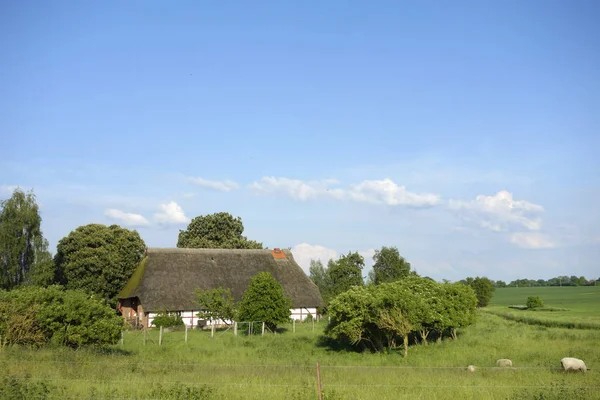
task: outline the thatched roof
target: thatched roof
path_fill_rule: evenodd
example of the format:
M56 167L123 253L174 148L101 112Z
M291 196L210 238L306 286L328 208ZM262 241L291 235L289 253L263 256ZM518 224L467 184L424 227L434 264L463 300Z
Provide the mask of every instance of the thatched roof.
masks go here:
M320 306L322 301L318 288L295 261L290 250L275 250L263 249L259 250L160 248L147 249L147 254L126 285L117 296L120 299L139 297L145 312L163 310L172 311L197 310L195 289L207 290L221 287L230 289L234 298L240 300L252 277L260 272L267 271L282 285L285 295L290 296L294 308Z

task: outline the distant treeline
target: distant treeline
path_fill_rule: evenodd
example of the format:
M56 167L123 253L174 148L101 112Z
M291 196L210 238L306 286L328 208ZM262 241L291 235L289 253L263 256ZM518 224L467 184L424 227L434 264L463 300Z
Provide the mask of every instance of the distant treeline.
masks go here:
M559 286L595 286L600 279L587 279L583 276L578 277L576 276L559 276L548 280L540 279L536 280L530 279L520 279L512 281L508 284L502 280L492 281L493 286L499 288L508 287L536 287Z

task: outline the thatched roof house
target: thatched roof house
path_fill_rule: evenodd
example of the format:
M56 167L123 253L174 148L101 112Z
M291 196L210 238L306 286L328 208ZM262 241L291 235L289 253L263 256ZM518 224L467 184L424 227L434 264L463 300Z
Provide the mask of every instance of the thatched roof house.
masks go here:
M126 285L118 295L119 307L126 319L134 318L146 326L150 326L153 315L162 310L182 312L184 320L191 318L190 323L194 326L194 312L198 311L195 290L200 289L206 290L221 287L230 289L234 299L240 300L252 277L260 272L267 271L282 285L285 294L291 298L293 307L292 313L301 315L313 314L322 301L318 288L308 277L294 259L291 251L275 249L247 250L225 249L149 248L143 260Z

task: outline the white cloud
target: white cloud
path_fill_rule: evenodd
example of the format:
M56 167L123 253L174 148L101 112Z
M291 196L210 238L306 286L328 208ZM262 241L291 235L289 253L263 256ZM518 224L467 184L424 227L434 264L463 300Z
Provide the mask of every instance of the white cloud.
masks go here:
M303 201L324 197L328 197L340 200L349 199L354 201L395 206L399 205L417 207L432 206L440 202L440 196L433 194L419 194L410 192L403 186L399 186L389 179L379 180L365 180L358 184L352 185L347 189L336 188L331 186L338 184L338 181L331 179L316 181L305 181L287 178L263 177L259 182L255 182L250 185L250 189L258 193L269 194L284 194L296 200Z
M478 195L475 200L467 202L462 201L450 200L449 205L450 209L458 210L465 219L474 220L482 227L494 231L507 231L512 224L530 230L540 230L542 223L541 218L534 218L533 215L545 211L542 206L522 200L514 200L512 194L506 190L502 190L492 196Z
M108 217L121 223L127 226L134 227L146 226L149 225L149 221L143 216L139 214L127 213L117 209L108 209L103 213Z
M190 219L186 217L182 208L176 202L172 201L168 203L160 205L161 213L154 214L154 218L158 223L165 224L185 224L190 222Z
M404 206L419 207L434 206L440 202L440 196L435 194L419 194L407 191L405 186L399 186L390 179L387 178L382 180L365 180L358 184L352 185L348 196L353 200L361 202L365 202L375 204L384 204L394 206L402 205Z
M220 181L215 181L207 180L203 178L199 177L195 178L191 177L192 178L188 178L189 181L200 186L212 189L214 190L228 192L239 188L239 186L236 182L228 180Z
M286 178L264 177L258 182L254 182L250 185L250 189L258 193L271 194L284 194L296 200L305 201L321 197L331 197L339 199L344 198L344 192L342 189L330 188L330 186L337 183L337 181L330 179L325 180L304 182L304 181Z
M523 248L534 249L540 249L553 248L557 245L549 239L544 235L540 233L536 232L518 232L510 235L510 242L518 246Z
M321 260L324 266L326 267L328 260L337 258L337 253L335 250L319 245L311 245L307 243L302 243L297 245L292 249L292 253L296 262L300 265L307 274L309 270L311 260Z

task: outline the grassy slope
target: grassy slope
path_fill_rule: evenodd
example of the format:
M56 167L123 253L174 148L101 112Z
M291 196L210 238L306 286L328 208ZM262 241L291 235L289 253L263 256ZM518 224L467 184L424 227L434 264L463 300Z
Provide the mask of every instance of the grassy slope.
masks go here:
M326 399L482 399L520 399L545 394L545 398L600 398L599 388L565 389L560 387L598 386L600 381L600 332L589 330L572 330L524 325L482 313L477 324L464 330L457 341L446 340L440 344L412 346L406 359L397 354L366 354L334 351L318 345L318 337L324 326L323 322L313 334L309 324L298 325L298 332L266 337L233 337L232 332L218 333L213 340L208 332L189 332L189 342L185 344L182 332L167 332L162 348L151 342L144 346L139 331L125 334L125 347L115 346L109 354L86 350L46 349L35 351L20 349L6 349L0 353L0 376L8 374L23 378L27 373L33 377L28 383L44 378L53 386L52 394L59 397L90 395L127 398L140 397L149 398L158 383L169 390L184 385L200 388L206 382L214 391L209 398L244 399L316 399L315 363L320 362ZM566 374L551 370L560 366L559 359L565 356L582 357L592 370L586 374ZM480 369L474 374L464 371L465 366L472 364L482 367L494 367L496 358L512 358L515 367L528 367L515 370ZM155 330L150 338L156 342L158 336Z
M509 312L514 315L532 316L539 319L576 322L597 323L600 327L600 286L592 287L543 287L521 288L506 288L496 289L490 305L488 308L495 311ZM543 301L545 307L565 308L569 311L556 311L548 312L508 309L507 306L513 304L525 304L528 296L539 296Z

